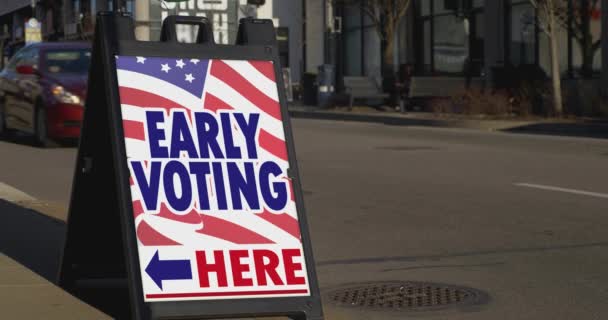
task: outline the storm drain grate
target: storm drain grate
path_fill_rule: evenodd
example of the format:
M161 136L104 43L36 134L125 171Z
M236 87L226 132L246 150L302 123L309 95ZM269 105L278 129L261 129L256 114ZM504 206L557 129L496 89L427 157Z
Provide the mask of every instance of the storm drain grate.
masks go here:
M342 307L348 307L372 309L376 309L390 311L422 311L452 307L476 305L484 303L487 299L487 295L481 291L474 289L465 287L442 284L422 282L382 282L380 283L373 283L356 285L339 289L329 292L328 297L334 305Z

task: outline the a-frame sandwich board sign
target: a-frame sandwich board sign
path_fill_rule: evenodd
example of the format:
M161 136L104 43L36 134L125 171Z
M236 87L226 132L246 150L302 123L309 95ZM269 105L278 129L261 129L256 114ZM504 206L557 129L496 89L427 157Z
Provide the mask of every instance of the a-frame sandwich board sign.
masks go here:
M201 319L260 316L287 316L293 319L323 319L322 310L304 207L289 118L283 86L272 20L241 19L236 45L215 45L207 19L195 17L168 17L163 23L162 42L135 41L133 19L119 13L100 13L97 18L84 120L72 190L65 247L62 259L59 283L66 290L117 318L150 319ZM199 35L195 44L178 43L175 31L176 24L197 24Z

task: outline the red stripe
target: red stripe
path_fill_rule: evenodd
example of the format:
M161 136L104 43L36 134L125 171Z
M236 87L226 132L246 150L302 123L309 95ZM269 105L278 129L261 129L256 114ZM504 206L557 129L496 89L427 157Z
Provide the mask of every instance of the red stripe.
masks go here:
M294 190L293 183L292 179L288 178L284 178L288 181L290 194L290 200L294 202L295 202L295 195Z
M123 120L123 129L125 138L129 138L139 140L145 140L145 133L143 123L141 122L129 120Z
M244 97L255 105L264 112L273 117L281 121L281 115L279 103L267 96L245 78L221 60L214 60L211 69L210 73L240 93Z
M276 290L254 291L244 291L222 292L181 293L154 294L146 294L146 298L150 299L163 298L176 298L199 297L209 297L232 296L241 296L264 295L274 295L297 294L306 294L310 292L306 289L299 289L295 290Z
M248 62L252 65L252 66L269 79L274 82L275 82L275 76L274 65L272 62L268 61L260 61L252 60Z
M142 206L141 201L137 200L138 201L133 201L132 204L134 218L136 218L140 215L144 213L144 210Z
M167 207L165 203L161 203L159 212L156 216L170 220L190 224L200 224L204 220L201 216L197 211L193 209L189 212L183 215L179 215L174 213Z
M285 213L281 214L274 214L268 211L264 211L263 213L258 215L261 218L276 226L285 231L294 237L300 240L301 238L299 224L297 220Z
M259 139L258 137L260 147L266 150L277 157L283 160L287 161L288 157L287 156L286 142L276 137L265 130L260 128Z
M208 215L204 215L203 220L204 228L196 232L238 244L273 244L274 242L253 231L231 222Z
M159 95L145 91L133 88L125 87L122 86L119 88L120 92L120 100L121 104L126 104L135 106L139 107L150 108L163 108L168 112L172 109L183 109L188 110L187 108L171 100Z
M145 246L167 246L182 245L168 238L161 234L144 221L141 221L137 228L137 237L141 243Z
M261 128L259 138L260 147L267 150L267 151L283 160L287 160L287 153L284 141L276 137L263 129ZM204 108L215 112L220 109L229 110L234 108L222 100L211 94L207 93L205 99L205 104Z
M217 110L231 110L234 108L233 107L221 100L215 96L209 93L206 93L204 105L204 108L213 112L217 112Z

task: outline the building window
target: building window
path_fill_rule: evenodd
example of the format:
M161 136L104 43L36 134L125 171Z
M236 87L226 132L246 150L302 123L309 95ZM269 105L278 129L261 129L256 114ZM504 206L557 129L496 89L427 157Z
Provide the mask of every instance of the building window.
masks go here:
M537 55L536 52L536 46L538 33L537 29L535 8L531 5L529 1L512 1L510 5L510 30L509 61L513 66L535 64Z
M601 5L602 1L598 0L591 0L587 1L589 8L582 8L581 5L586 1L577 1L571 0L571 23L572 59L572 68L571 72L573 77L590 77L594 75L598 75L602 67L602 60L601 47L600 43L602 26Z
M563 0L558 8L562 12L567 12L558 19L558 27L556 31L559 56L560 73L562 77L573 78L599 76L602 66L600 41L601 37L601 0L587 0L588 8L580 7L586 1L570 0ZM538 64L547 75L551 77L551 55L549 38L536 24L536 12L529 2L520 0L511 0L509 21L510 39L508 46L508 61L515 66L523 64Z
M432 47L431 42L432 38L431 33L432 27L431 29L432 22L431 24L431 19L425 19L423 23L423 37L422 41L423 47L423 53L421 61L422 61L422 72L426 74L428 73L432 73L433 69L432 64Z
M467 20L451 15L434 17L433 55L434 63L434 71L440 73L464 73L464 69L469 55L469 45L468 24Z
M360 8L356 5L344 6L343 17L343 23L344 55L344 74L348 76L360 76L363 74L362 69L362 41L363 41L361 32L362 20Z
M135 5L134 0L123 0L122 3L123 5L125 10L130 13L134 13ZM108 9L106 10L113 11L114 11L113 4L114 6L114 0L107 0L105 5L104 7ZM162 3L161 6L166 4ZM97 1L95 0L90 0L93 1ZM105 0L100 0L103 1Z
M422 1L417 1L418 3L418 7L422 16L430 16L431 14L431 0L420 0Z
M373 21L362 9L360 4L355 3L346 4L342 7L343 39L344 57L343 61L344 75L349 76L363 76L378 77L381 73L380 67L381 59L381 46L380 39Z
M415 5L416 15L418 19L417 26L421 32L417 32L422 48L418 50L419 60L418 73L437 75L455 75L462 76L466 75L477 76L481 75L484 57L484 53L483 12L484 0L467 0L457 1L435 0L416 0Z

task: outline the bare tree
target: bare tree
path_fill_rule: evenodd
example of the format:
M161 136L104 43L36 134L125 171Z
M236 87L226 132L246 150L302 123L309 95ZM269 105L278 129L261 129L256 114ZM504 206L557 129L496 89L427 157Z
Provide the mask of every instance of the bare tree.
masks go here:
M363 0L361 1L363 9L373 22L376 27L376 31L382 40L386 43L386 47L384 49L384 57L388 65L393 63L393 54L395 46L395 34L403 17L407 12L412 1L410 0ZM384 23L379 19L384 18Z
M560 12L559 16L561 25L566 28L571 24L572 36L579 45L582 60L581 73L582 77L591 77L593 73L593 60L596 53L601 48L601 36L598 40L593 38L592 27L592 20L601 18L600 6L601 0L580 0L572 1L570 7L567 0L562 0L559 10Z
M553 95L554 111L557 116L561 116L563 113L563 105L561 85L561 78L559 61L560 61L559 55L557 30L560 26L559 22L561 10L557 0L529 0L530 2L536 9L538 17L538 22L541 29L546 35L550 43L551 61L551 70Z
M350 3L359 3L365 13L372 21L379 36L385 43L385 48L384 57L387 64L392 65L394 53L395 39L395 35L402 19L405 15L411 4L411 0L360 0L358 1L350 1Z

